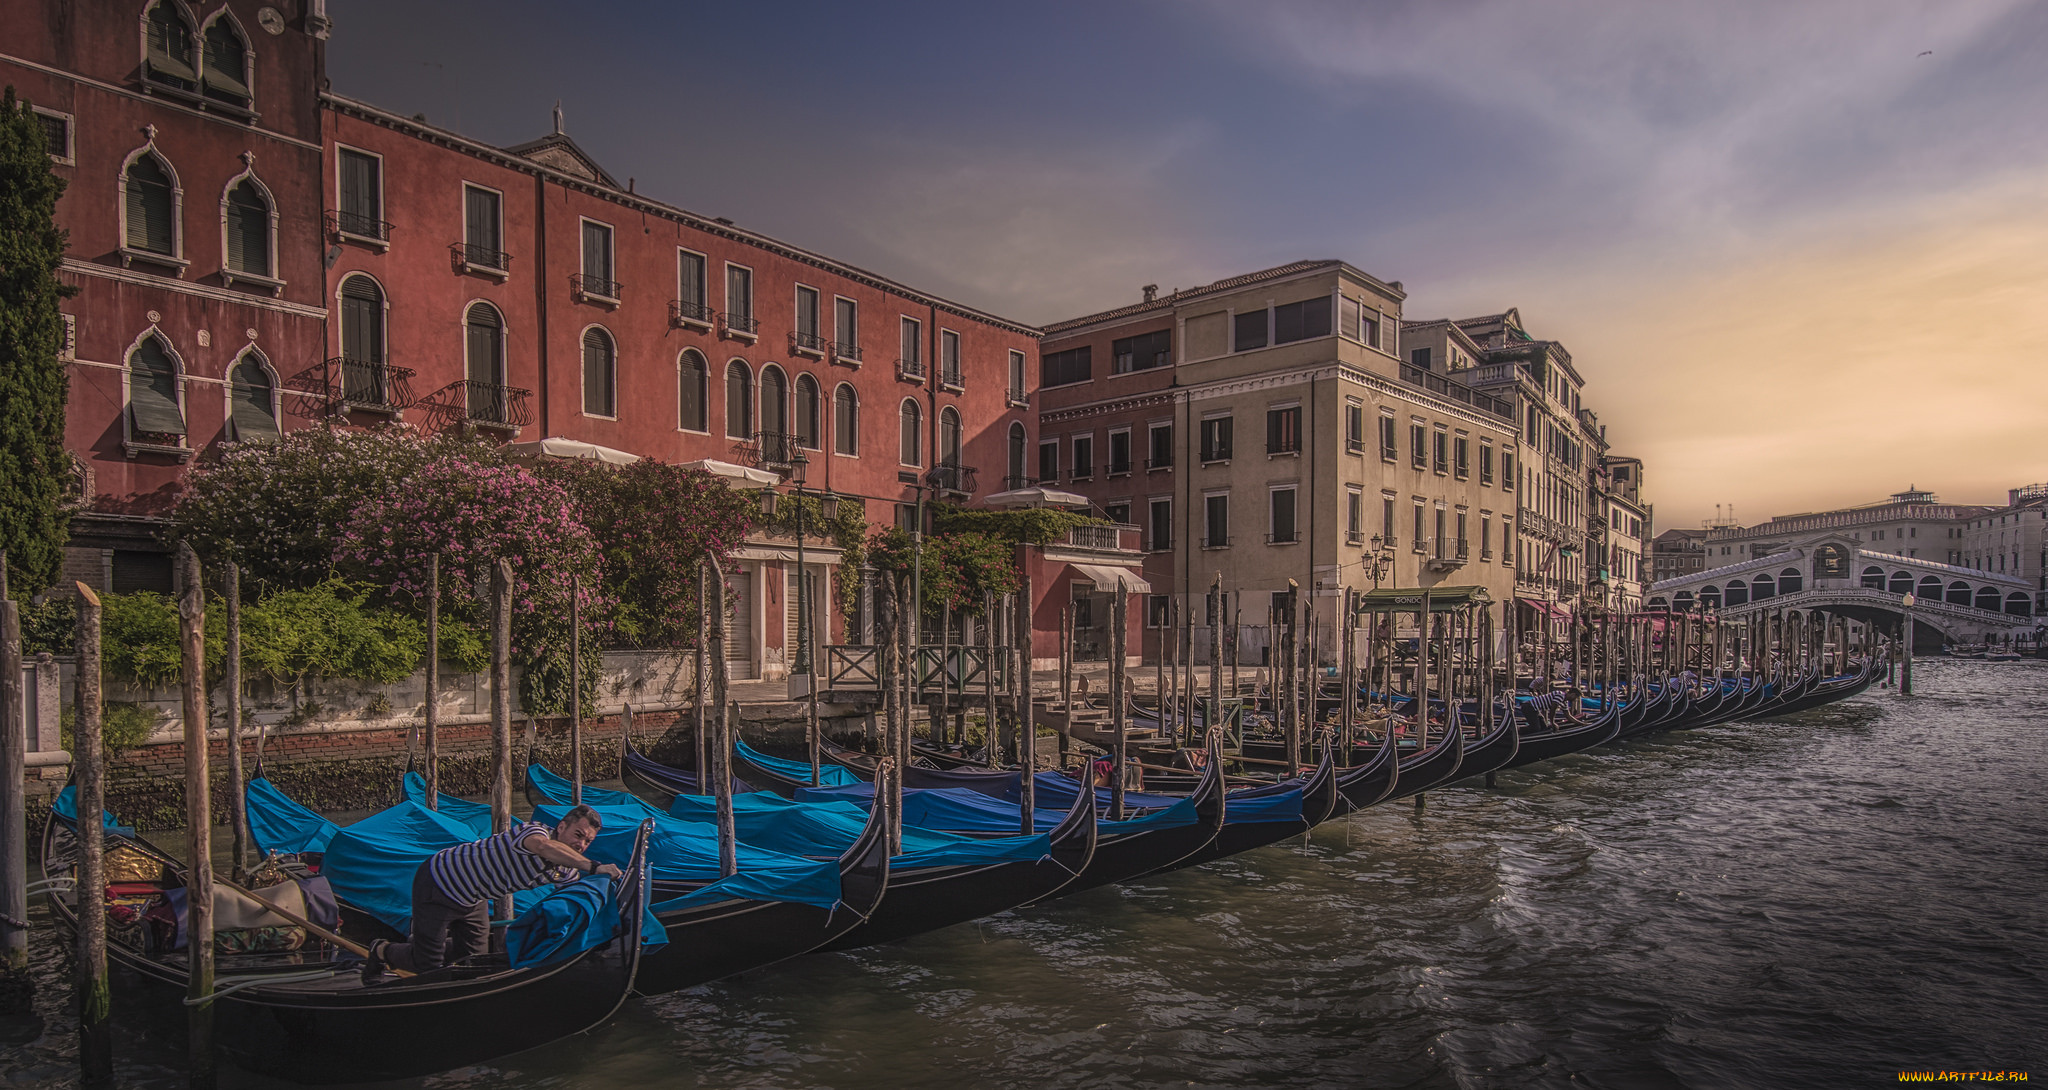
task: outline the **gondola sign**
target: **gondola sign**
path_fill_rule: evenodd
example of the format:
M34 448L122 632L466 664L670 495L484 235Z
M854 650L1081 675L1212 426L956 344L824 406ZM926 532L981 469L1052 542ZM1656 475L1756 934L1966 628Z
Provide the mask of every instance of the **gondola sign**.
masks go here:
M1420 612L1427 597L1430 612L1449 612L1475 605L1490 604L1491 599L1483 586L1452 586L1425 589L1387 588L1364 592L1359 597L1355 612L1360 614L1377 613Z

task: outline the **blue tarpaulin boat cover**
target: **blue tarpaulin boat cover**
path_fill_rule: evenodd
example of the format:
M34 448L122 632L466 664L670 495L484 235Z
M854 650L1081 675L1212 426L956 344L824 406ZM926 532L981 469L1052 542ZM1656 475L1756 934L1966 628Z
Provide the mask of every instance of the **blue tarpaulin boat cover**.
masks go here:
M66 785L52 803L52 812L76 827L77 813L76 785ZM125 837L132 838L136 835L132 827L119 825L111 813L102 811L103 830Z
M965 788L913 788L904 790L904 822L926 829L973 834L998 834L1017 829L1021 823L1021 805ZM1142 812L1141 816L1120 822L1102 821L1098 835L1107 838L1150 829L1171 828L1193 824L1198 819L1193 799L1183 798L1169 806ZM865 810L872 808L874 785L865 783L852 787L798 789L798 800L850 802ZM1070 792L1063 808L1034 806L1034 829L1047 833L1065 819L1075 797Z
M1035 777L1034 793L1038 805L1063 810L1072 806L1081 785L1074 779L1058 772L1038 772ZM1151 809L1169 807L1180 801L1180 796L1161 795L1127 791L1124 796L1126 809ZM1098 809L1107 808L1111 803L1110 788L1095 788ZM1021 784L1014 784L1006 789L1004 797L1014 803L1021 795Z
M760 752L735 739L735 750L742 759L776 775L803 783L810 782L811 770L809 763L773 757ZM861 782L853 772L839 765L822 761L819 770L819 783L824 786L843 786Z
M621 910L617 899L622 885L607 876L597 875L559 886L525 910L506 928L505 946L512 967L521 968L564 960L608 942L617 930ZM666 931L655 921L651 935L643 928L643 942L649 945L664 944Z
M248 781L245 794L251 833L259 850L264 854L277 853L298 854L324 851L338 827L334 823L296 802L262 776Z

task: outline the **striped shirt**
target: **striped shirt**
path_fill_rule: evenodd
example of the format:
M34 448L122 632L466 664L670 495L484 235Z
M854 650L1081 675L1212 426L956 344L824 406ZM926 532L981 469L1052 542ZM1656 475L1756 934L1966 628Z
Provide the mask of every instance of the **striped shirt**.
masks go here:
M525 822L483 839L442 850L429 860L430 874L439 890L454 903L466 906L551 882L566 881L578 876L572 868L551 866L525 846L530 836L552 834L552 828L539 822Z

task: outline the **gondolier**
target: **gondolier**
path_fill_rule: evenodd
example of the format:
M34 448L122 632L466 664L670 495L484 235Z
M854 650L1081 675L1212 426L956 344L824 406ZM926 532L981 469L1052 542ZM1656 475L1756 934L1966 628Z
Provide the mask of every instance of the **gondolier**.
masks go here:
M418 867L413 880L410 941L402 944L381 940L371 946L364 973L366 979L381 976L388 967L418 973L486 952L490 924L487 905L491 900L545 884L570 882L595 872L619 878L622 872L615 865L596 863L583 854L601 829L602 821L594 809L581 805L571 808L553 828L539 822L519 823L503 832L437 852Z

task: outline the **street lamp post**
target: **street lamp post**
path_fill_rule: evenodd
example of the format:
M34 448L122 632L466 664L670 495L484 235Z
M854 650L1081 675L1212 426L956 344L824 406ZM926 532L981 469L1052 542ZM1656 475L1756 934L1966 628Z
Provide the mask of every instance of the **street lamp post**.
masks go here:
M791 654L790 674L809 676L813 674L810 599L806 549L808 504L803 502L813 495L819 496L822 517L829 522L836 516L837 497L833 492L814 493L807 488L806 478L808 459L799 448L791 458L791 492L799 501L795 506L796 566L798 631L796 645ZM772 488L764 489L763 502L764 514L773 515L775 494Z

